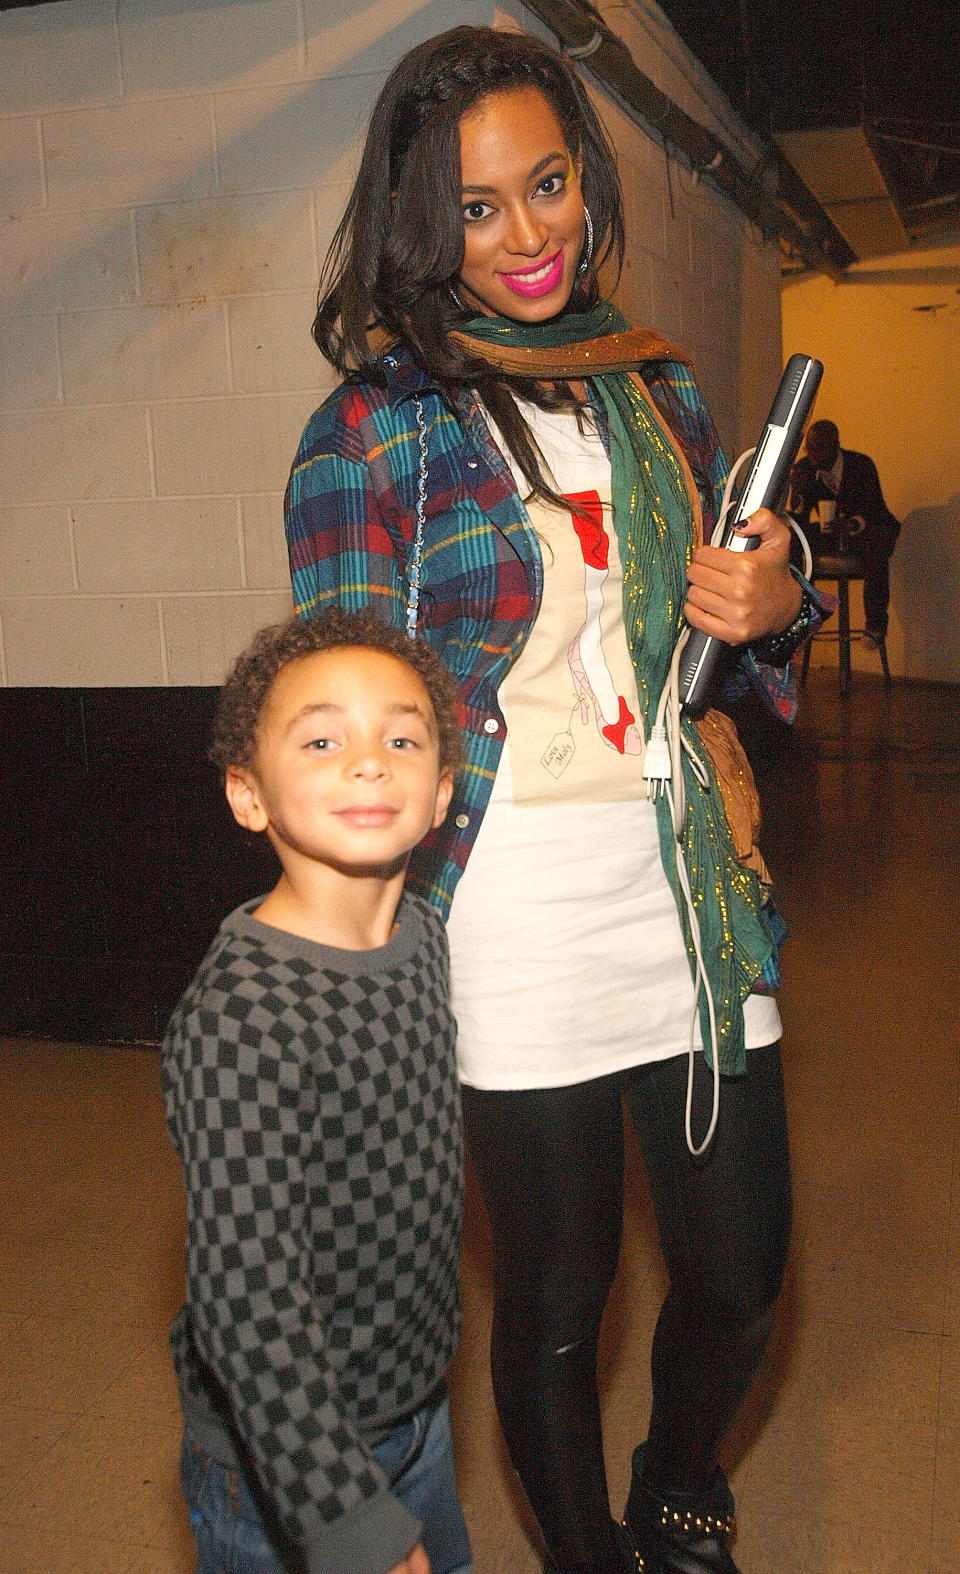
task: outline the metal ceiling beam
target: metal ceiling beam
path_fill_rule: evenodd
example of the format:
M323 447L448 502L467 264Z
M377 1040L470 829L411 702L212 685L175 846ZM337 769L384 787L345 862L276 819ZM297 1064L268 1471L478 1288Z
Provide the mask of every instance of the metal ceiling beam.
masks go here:
M776 170L777 193L772 193L755 172L745 172L724 143L667 97L636 65L627 47L586 0L523 0L524 5L541 19L557 37L564 54L585 66L601 85L612 91L632 118L650 128L689 159L692 170L709 179L743 211L767 237L777 236L814 271L825 272L836 280L856 257L837 229L774 146L762 162Z
M864 126L840 126L779 133L776 139L789 161L861 260L904 251L910 247L909 233L878 162Z

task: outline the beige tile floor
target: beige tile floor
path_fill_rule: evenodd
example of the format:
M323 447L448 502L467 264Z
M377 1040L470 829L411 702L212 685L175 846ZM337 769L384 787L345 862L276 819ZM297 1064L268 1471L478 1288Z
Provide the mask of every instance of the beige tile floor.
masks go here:
M741 1518L737 1560L747 1574L960 1574L960 1219L958 1023L954 908L960 879L957 691L898 684L890 697L867 675L857 674L850 703L840 707L831 672L813 671L806 715L794 741L763 767L769 850L794 934L786 957L785 1052L796 1171L796 1239L774 1349L728 1450ZM180 1294L182 1213L177 1169L162 1128L156 1050L78 1047L6 1041L0 1055L0 1574L190 1574L190 1540L176 1482L178 1419L165 1335ZM481 1209L471 1194L464 1265L465 1333L452 1376L459 1463L479 1574L532 1574L539 1567L497 1435L486 1369L490 1250ZM662 1282L643 1176L630 1169L623 1260L605 1331L603 1374L612 1502L622 1503L630 1448L641 1430L648 1396L647 1351Z

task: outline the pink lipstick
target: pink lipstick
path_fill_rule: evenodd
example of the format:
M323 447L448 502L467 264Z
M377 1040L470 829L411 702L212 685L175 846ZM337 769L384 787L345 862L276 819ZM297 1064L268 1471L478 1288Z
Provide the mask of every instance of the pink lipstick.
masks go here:
M508 273L500 271L499 276L505 285L513 292L527 298L536 298L548 294L558 286L561 280L563 271L563 252L561 249L551 258L535 267Z

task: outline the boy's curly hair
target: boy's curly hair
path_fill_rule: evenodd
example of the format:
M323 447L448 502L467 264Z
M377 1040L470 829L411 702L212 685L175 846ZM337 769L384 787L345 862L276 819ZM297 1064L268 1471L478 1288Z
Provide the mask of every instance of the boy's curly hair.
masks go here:
M462 759L462 740L457 718L459 699L457 688L442 661L422 640L409 638L403 631L380 621L368 612L353 613L334 607L315 619L291 618L285 622L262 628L235 662L220 693L209 752L212 763L224 774L230 767L252 767L256 753L258 724L270 689L278 674L290 663L310 654L350 647L370 649L392 655L410 667L421 680L430 698L438 731L440 769L456 770Z

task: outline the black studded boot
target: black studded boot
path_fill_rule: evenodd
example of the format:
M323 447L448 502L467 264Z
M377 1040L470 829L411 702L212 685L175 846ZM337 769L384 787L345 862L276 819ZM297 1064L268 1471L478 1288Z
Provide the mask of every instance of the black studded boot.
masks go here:
M699 1493L663 1493L642 1476L643 1445L634 1452L632 1482L624 1515L624 1523L634 1541L636 1574L740 1574L727 1548L735 1527L734 1499L722 1469L718 1466L708 1489Z

